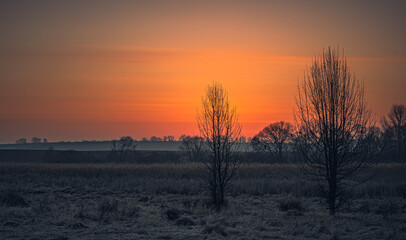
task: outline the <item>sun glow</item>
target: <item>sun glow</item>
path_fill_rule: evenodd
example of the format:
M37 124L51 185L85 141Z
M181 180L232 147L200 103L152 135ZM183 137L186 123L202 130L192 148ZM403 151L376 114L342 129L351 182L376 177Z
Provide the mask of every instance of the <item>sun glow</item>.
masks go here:
M200 106L205 87L214 81L221 82L229 94L231 103L236 106L243 127L242 135L252 136L272 121L293 121L294 96L298 80L302 79L307 65L311 64L313 56L329 45L339 44L344 49L352 71L365 82L368 101L378 116L382 116L392 103L401 103L406 101L403 91L406 87L405 49L403 44L406 37L401 22L389 21L389 16L404 17L403 12L393 12L381 7L382 19L373 14L359 15L359 10L366 7L359 2L349 9L333 8L328 17L301 1L295 3L296 9L284 2L260 2L253 4L236 1L231 4L224 2L213 4L206 2L162 2L155 4L148 2L104 2L80 4L73 2L63 4L57 1L33 3L28 1L23 9L18 3L1 3L0 40L0 128L2 134L0 142L13 142L19 137L41 136L56 140L107 139L128 135L138 138L154 135L166 135L197 134L196 111ZM353 11L355 19L345 17L348 11ZM389 39L383 36L397 36Z

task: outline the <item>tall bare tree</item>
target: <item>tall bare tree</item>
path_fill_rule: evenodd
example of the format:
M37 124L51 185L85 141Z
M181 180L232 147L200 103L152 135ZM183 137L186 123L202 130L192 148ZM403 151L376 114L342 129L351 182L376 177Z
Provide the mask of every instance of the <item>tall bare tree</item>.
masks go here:
M285 155L286 150L288 141L292 140L293 132L293 128L292 124L288 122L281 121L273 123L267 126L256 135L255 135L251 141L251 144L256 151L269 153L272 156L280 160L284 160L286 156Z
M335 215L336 211L341 205L347 184L355 180L359 170L366 166L373 150L369 138L368 130L372 124L371 114L366 105L363 84L358 81L350 71L345 57L336 50L329 48L320 55L315 57L312 66L307 69L303 82L299 84L296 102L295 119L299 127L299 132L296 138L300 152L303 171L309 179L317 182L322 193L326 198L329 209L331 215Z
M397 157L405 159L406 157L406 105L398 105L394 104L387 116L383 118L382 123L385 133L386 131L386 136L390 136L394 140L396 148Z
M206 88L205 96L202 97L202 107L197 116L198 124L201 136L205 139L207 153L207 160L206 165L208 172L207 179L213 203L219 211L224 204L224 195L229 183L235 172L236 166L238 159L238 152L236 148L236 144L241 132L241 127L238 121L238 117L235 107L230 106L227 92L220 83L215 82Z

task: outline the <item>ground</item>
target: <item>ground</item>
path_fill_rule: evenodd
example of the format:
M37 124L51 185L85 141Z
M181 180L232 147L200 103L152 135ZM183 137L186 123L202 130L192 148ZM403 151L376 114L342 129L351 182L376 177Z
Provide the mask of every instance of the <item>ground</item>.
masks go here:
M297 165L255 164L240 166L240 170L228 192L227 205L221 212L217 212L210 206L205 189L204 176L204 166L197 164L162 164L148 165L126 164L25 164L0 163L0 170L0 238L7 239L316 239L406 239L406 210L404 165L395 164L378 166L380 174L368 183L352 189L352 196L335 217L330 217L323 201L316 193L314 186L301 180L296 173Z

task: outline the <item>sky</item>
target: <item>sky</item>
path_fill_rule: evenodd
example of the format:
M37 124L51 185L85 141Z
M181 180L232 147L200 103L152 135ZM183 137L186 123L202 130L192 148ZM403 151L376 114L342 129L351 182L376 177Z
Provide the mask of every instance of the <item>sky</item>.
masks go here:
M330 46L343 50L351 70L365 85L368 104L378 120L389 111L392 104L406 104L406 13L406 1L179 1L0 1L0 143L11 143L22 137L29 139L35 136L53 141L68 140L94 140L116 139L127 134L137 139L143 137L186 134L193 135L199 134L196 121L196 113L207 85L215 81L221 82L228 92L231 104L237 107L243 135L253 136L269 123L277 121L293 121L294 97L305 70L312 62L312 58Z

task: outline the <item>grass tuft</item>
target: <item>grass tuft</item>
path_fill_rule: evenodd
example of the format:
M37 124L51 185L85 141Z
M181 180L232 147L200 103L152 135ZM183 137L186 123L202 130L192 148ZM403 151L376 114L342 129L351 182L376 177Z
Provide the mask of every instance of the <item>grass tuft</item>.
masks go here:
M292 197L290 196L282 200L279 200L279 210L283 212L291 212L302 213L304 210L302 203L302 201L298 198Z

